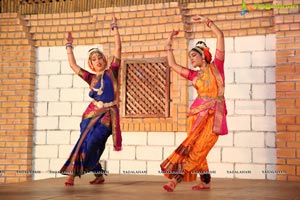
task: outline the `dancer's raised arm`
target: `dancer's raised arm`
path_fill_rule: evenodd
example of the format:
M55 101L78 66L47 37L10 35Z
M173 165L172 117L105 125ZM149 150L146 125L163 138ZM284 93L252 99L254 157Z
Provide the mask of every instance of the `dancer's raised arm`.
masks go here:
M224 60L224 54L225 46L224 37L223 33L213 21L208 18L203 16L198 16L198 15L194 17L193 16L192 21L193 23L197 23L201 22L202 23L206 23L206 24L211 30L215 35L217 39L216 46L217 49L216 54L215 56L220 60Z
M120 35L118 30L117 19L115 16L114 12L112 15L112 21L111 28L114 34L115 44L115 49L114 54L115 58L120 59L121 59L121 48L122 50Z

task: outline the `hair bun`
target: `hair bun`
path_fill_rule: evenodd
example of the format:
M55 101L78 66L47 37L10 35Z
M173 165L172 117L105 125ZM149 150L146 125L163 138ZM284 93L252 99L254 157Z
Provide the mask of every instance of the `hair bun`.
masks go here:
M202 49L207 48L207 47L206 43L202 41L199 41L196 43L196 47L198 47Z

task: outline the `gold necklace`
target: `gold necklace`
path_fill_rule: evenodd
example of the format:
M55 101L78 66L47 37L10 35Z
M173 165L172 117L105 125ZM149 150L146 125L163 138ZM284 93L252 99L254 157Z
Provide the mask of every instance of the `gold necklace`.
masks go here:
M95 75L97 76L93 79L95 80L95 84L93 84L92 89L92 90L97 92L98 95L101 95L103 93L104 83L103 77L105 72L104 70L103 72ZM98 82L100 79L100 88L98 89L94 87Z
M210 86L210 79L209 66L208 68L207 63L204 68L204 69L199 68L201 69L199 70L197 75L197 79L203 82L205 82L203 83L207 86ZM207 78L205 80L205 74L207 74Z

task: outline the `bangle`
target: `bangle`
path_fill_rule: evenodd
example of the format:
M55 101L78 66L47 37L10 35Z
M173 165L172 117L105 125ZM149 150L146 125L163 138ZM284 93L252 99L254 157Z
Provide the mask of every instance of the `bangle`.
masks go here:
M211 27L211 23L212 23L214 22L210 19L208 19L206 23L207 27L211 28L209 27Z
M111 29L114 30L114 28L118 29L118 25L116 23L112 23L111 25Z
M66 50L69 46L70 47L73 49L72 43L66 43L65 47L66 45Z

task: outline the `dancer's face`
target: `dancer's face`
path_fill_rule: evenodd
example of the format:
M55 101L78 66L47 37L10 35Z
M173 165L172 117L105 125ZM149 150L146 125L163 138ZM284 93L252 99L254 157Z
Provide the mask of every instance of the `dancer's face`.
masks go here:
M195 68L195 67L199 67L202 66L203 62L205 62L205 61L202 57L202 56L199 52L192 50L191 50L189 54L190 61L192 66Z
M100 72L104 70L107 64L107 62L105 56L97 52L95 53L93 53L91 57L91 61L92 65L94 68L96 72Z

